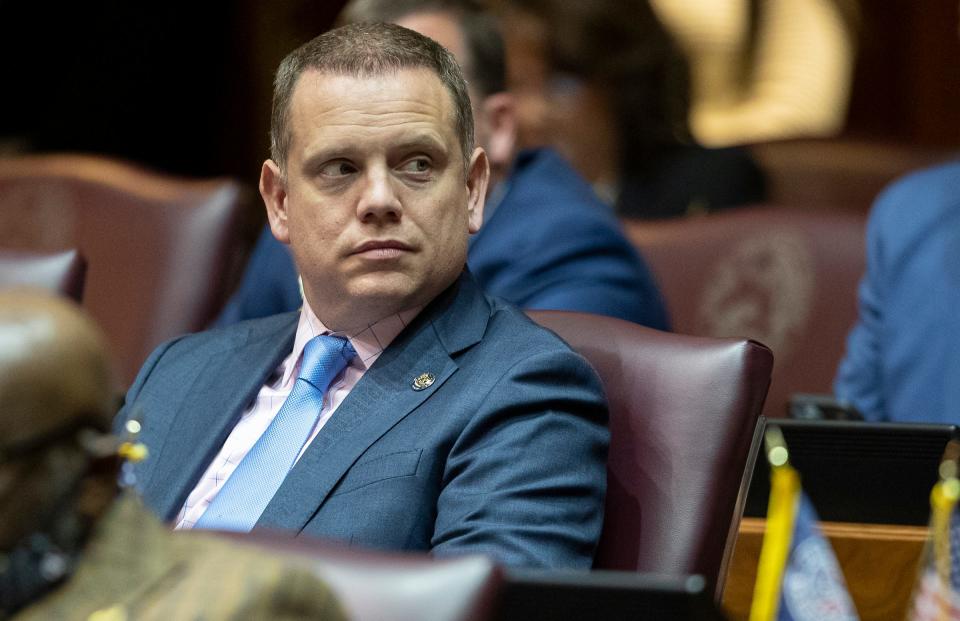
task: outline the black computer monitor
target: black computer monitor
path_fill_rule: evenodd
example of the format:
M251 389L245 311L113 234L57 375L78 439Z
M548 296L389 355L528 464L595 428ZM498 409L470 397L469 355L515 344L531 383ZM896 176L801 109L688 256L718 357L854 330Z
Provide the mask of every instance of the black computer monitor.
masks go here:
M505 577L495 618L499 621L528 621L532 620L577 621L592 619L643 621L721 621L726 618L712 600L709 586L702 576L667 576L616 571L556 572L525 570L509 570Z
M930 517L930 491L938 479L938 468L948 441L958 436L958 426L942 424L877 423L846 421L816 421L781 419L769 419L765 423L779 426L784 436L791 462L800 474L803 488L810 498L821 520L843 522L908 525L927 525ZM761 450L757 450L743 515L750 517L764 517L767 511L770 468Z

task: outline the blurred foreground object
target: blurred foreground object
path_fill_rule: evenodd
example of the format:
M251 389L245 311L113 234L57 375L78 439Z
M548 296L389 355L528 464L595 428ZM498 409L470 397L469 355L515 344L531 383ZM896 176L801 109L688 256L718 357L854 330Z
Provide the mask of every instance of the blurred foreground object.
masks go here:
M115 469L104 462L94 440L108 430L115 408L112 375L101 333L75 304L40 291L12 290L0 293L0 554L0 611L7 615L43 596L72 570L88 535L114 496Z
M28 286L63 295L79 303L82 299L86 272L86 260L74 249L51 253L41 253L8 251L0 248L0 289Z
M846 589L842 573L830 544L820 531L816 512L801 488L799 475L789 462L789 453L782 434L777 426L768 426L765 431L765 455L771 469L771 484L769 506L766 518L766 531L760 556L750 621L856 621L858 617Z
M930 536L926 546L917 585L914 592L909 621L932 621L951 620L960 617L960 519L957 514L957 505L960 498L960 481L958 477L958 458L960 454L960 445L955 439L948 446L939 470L940 479L934 486L930 496L931 511Z
M0 293L0 565L0 617L16 614L18 619L80 618L121 619L270 619L343 618L330 592L307 566L205 537L173 535L143 508L137 498L129 493L116 500L117 442L107 434L116 405L104 337L74 303L42 293L19 290Z

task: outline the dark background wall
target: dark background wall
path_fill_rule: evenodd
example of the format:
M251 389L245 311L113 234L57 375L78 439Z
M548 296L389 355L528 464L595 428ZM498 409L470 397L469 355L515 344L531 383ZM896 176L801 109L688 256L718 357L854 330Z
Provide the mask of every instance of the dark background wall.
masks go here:
M960 147L960 39L958 35L958 4L956 0L861 0L862 25L859 37L860 52L856 68L847 133L859 137L876 138L932 147Z
M140 3L117 0L52 3L0 0L0 150L83 151L115 155L170 173L195 176L231 175L253 185L266 150L272 73L283 54L329 26L344 0L327 2L296 0L205 2L174 0ZM952 147L960 145L960 49L957 39L957 0L863 0L860 49L847 132L849 136L927 146Z
M7 151L80 151L114 155L170 173L193 176L229 175L254 183L266 152L272 73L281 58L293 48L329 26L343 2L309 2L292 0L213 2L173 0L139 3L116 0L53 3L0 0L0 140Z

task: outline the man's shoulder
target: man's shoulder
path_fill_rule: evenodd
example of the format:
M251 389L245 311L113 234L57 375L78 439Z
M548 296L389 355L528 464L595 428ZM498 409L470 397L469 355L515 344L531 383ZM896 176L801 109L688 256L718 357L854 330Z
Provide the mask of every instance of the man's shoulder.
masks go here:
M523 152L519 155L513 173L507 182L508 188L501 201L479 232L471 250L471 259L475 259L478 252L499 254L501 249L513 246L510 251L513 256L552 252L581 254L578 249L605 246L615 246L632 249L612 208L600 200L586 181L557 154L546 148Z
M295 325L299 315L299 311L292 311L255 319L245 320L232 325L213 327L203 331L187 334L169 341L165 345L171 350L198 351L213 347L215 348L271 338L290 329L291 325Z
M143 365L128 395L128 399L137 394L147 379L173 385L183 381L187 381L196 368L210 360L221 359L239 348L250 346L266 350L266 344L284 342L285 336L291 340L297 323L298 312L291 312L259 319L250 320L231 325L183 335L167 341L156 347Z
M611 207L602 202L584 178L577 172L556 152L547 148L523 151L518 155L516 164L510 179L510 190L504 200L508 204L513 202L525 205L529 210L529 205L542 205L544 210L556 217L558 210L566 217L570 215L578 215L590 221L611 221L616 220Z
M893 232L925 227L931 220L939 219L942 215L960 212L960 160L913 172L892 183L879 196L871 212L870 223L872 228L882 227L888 228Z
M512 304L498 298L491 298L491 314L483 341L487 353L493 355L502 368L529 358L542 356L546 359L561 360L583 360L579 353L574 350L557 334L533 321L526 313Z

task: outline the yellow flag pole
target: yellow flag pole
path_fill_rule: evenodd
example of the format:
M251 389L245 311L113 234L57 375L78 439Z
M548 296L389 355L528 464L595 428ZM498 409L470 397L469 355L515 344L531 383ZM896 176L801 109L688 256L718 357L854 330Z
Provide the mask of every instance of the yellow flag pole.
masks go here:
M777 426L768 426L765 432L766 456L771 466L770 492L765 531L759 562L749 621L775 621L778 611L783 576L787 561L799 502L800 482L799 474L789 465L789 455L781 432Z
M946 457L940 466L940 479L931 492L931 535L933 560L940 586L940 608L937 618L945 621L950 618L951 604L949 595L952 591L950 579L952 562L950 540L950 529L951 517L960 497L960 480L958 480L957 447L954 442L948 449Z

